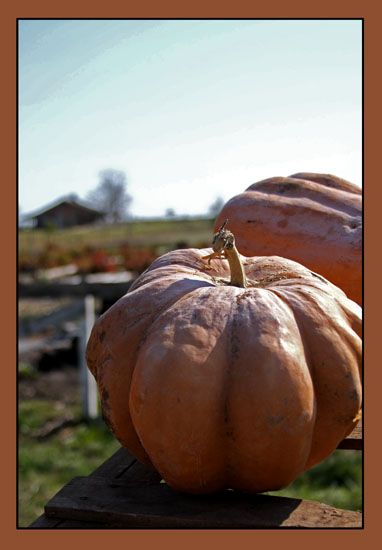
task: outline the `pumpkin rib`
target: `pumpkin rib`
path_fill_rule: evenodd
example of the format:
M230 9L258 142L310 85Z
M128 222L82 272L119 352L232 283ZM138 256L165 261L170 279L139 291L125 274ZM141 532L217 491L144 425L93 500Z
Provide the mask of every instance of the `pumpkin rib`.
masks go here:
M120 360L116 362L112 360L119 354L115 349L119 339L123 339L122 328L119 329L120 335L110 335L110 332L103 326L106 319L105 313L97 321L93 328L87 351L87 361L90 369L101 387L102 387L102 380L106 375L105 365L109 363L111 370L116 370L116 364L120 364ZM138 353L146 337L147 328L151 326L162 313L168 309L178 301L183 299L198 288L211 285L203 281L194 280L197 286L186 291L184 282L182 282L181 292L172 297L172 300L166 300L159 308L148 307L149 313L147 311L140 316L141 321L145 324L146 329L141 331L140 336L135 345L135 350L130 360L134 364ZM135 306L126 308L126 302L136 301L140 302L140 296L142 292L146 293L147 288L139 293L138 297L136 292L142 287L139 287L134 290L135 294L131 292L124 296L109 309L107 313L107 317L113 316L118 317L119 310L123 313L131 309L134 310ZM101 399L104 403L103 407L106 413L109 408L106 403L101 392ZM115 433L119 440L125 441L126 437L120 433ZM155 286L159 286L154 281L149 290L155 294ZM115 423L109 414L107 422L114 427ZM166 286L166 296L171 296ZM134 326L137 322L134 314ZM116 392L123 391L116 387ZM123 371L122 365L119 369ZM127 419L125 425L129 424ZM106 337L101 335L106 333ZM93 358L98 357L98 361ZM114 428L114 432L119 431ZM124 331L127 328L125 324Z
M245 193L258 193L267 196L271 194L278 198L282 198L284 204L288 204L293 207L300 201L310 200L310 208L322 212L335 212L352 217L360 215L358 204L358 195L350 196L348 192L328 187L323 191L321 186L317 183L310 181L288 177L277 180L274 177L255 184L246 189Z
M130 443L130 447L142 462L148 463L146 453L139 449L133 441L135 437L139 438L137 433L133 434L128 426L133 426L128 409L125 413L125 418L123 422L113 419L113 411L121 409L117 406L108 405L108 401L121 400L118 396L120 392L129 392L129 387L125 388L119 384L112 391L109 383L102 382L107 378L109 369L115 371L119 361L114 359L119 355L114 349L119 339L123 339L122 329L118 328L120 333L119 337L115 334L111 335L104 324L110 316L118 316L119 311L125 312L129 310L124 307L126 301L132 301L132 292L124 296L96 321L91 334L87 351L87 363L99 386L101 400L106 422L111 426L113 431L122 444L126 444L127 439ZM150 308L149 318L147 314L141 315L141 319L148 328L158 316L169 307L169 301L165 301L160 308ZM135 351L132 355L131 362L135 363L140 347L144 344L145 329L136 345ZM184 283L182 283L182 292L174 297L173 303L185 297ZM211 286L202 281L196 280L197 286ZM127 370L121 365L119 369L125 378ZM110 391L106 394L102 391L107 385ZM112 347L108 341L108 335L111 336ZM123 425L127 435L120 429ZM131 379L133 375L134 365L130 375ZM166 295L171 296L166 287ZM134 313L134 326L137 320ZM112 380L116 378L114 372ZM189 292L195 291L194 287ZM153 286L157 286L154 280ZM137 291L142 287L137 287ZM127 328L125 324L124 331Z
M233 376L229 389L231 398L232 420L231 439L227 441L227 452L238 444L242 453L231 452L231 474L228 478L231 487L239 489L250 488L255 491L265 490L265 485L270 490L276 490L292 481L304 465L309 456L310 438L307 432L312 433L314 426L312 412L308 413L307 401L303 406L302 388L314 392L310 373L304 359L299 352L292 353L279 324L279 315L290 321L289 329L300 338L293 314L283 302L267 288L257 288L242 292L236 296L236 314L230 321L237 331L237 354L233 359ZM261 325L256 329L255 344L257 352L262 349L260 359L255 355L250 362L251 352L243 353L242 349L251 348L250 335L253 329L253 320L260 316L255 311L269 310L269 318L264 326L265 331L263 337ZM263 454L268 456L268 477L255 471L258 463L259 470ZM277 460L281 453L288 454L288 468L283 472L284 466ZM301 387L292 373L297 372L301 378ZM251 319L242 314L245 310L251 311ZM257 379L263 380L261 386L252 382ZM288 368L281 368L282 362L284 357ZM243 463L244 448L248 455ZM271 319L275 324L273 328L268 324ZM258 348L262 338L265 338L261 348ZM293 423L293 430L286 429ZM265 426L269 433L265 435L264 430ZM284 400L289 400L289 404L285 405ZM251 441L257 438L256 445ZM251 424L251 430L246 429Z
M314 371L313 366L311 360L311 353L309 349L308 343L306 341L303 337L305 330L304 326L299 323L294 310L284 293L277 287L272 287L267 289L280 299L288 308L293 316L295 322L301 336L302 347L303 349L305 361L311 374L311 376L314 375Z
M313 356L312 352L310 348L309 341L306 337L306 332L304 323L302 323L286 296L279 288L272 288L271 291L283 301L290 310L293 316L300 335L302 347L306 364L311 377L312 385L314 389L313 397L314 425L309 440L310 449L312 449L313 443L313 438L316 427L317 419L317 411L318 407L316 390L315 375L315 365L312 358ZM311 454L311 450L308 457L307 457L304 469L307 469L307 465Z
M317 414L311 453L306 467L309 468L321 460L336 448L338 441L344 438L355 427L351 423L351 419L355 417L361 405L361 387L351 380L359 381L359 371L350 373L347 364L352 365L353 361L338 360L346 355L346 351L355 358L357 336L354 330L352 335L349 328L342 326L342 332L339 331L339 324L333 322L334 318L330 318L330 329L319 333L314 328L313 333L320 337L324 342L320 345L332 362L337 355L338 359L335 369L331 371L331 382L327 382L323 375L325 371L322 367L318 368L316 356L318 348L312 349L312 332L305 329L307 316L314 320L315 316L306 306L307 302L318 312L319 316L326 315L326 309L310 295L303 292L305 308L299 307L299 303L294 295L295 289L284 289L283 295L289 302L291 297L298 308L294 311L296 320L305 343L308 347L308 363L313 376L317 406ZM337 388L341 388L343 395L342 401L343 405L347 404L349 410L346 414L342 413L337 417L328 419L322 418L322 411L332 408L334 401L338 398L335 391L329 403L327 399L331 384L335 375L338 380ZM342 346L340 351L337 347L346 340L346 349ZM327 426L331 425L331 436L329 438ZM336 346L331 342L336 334ZM336 303L333 311L338 311ZM319 447L320 452L316 453Z
M332 188L345 191L351 193L358 195L362 195L362 189L354 184L348 181L338 177L331 174L320 174L309 172L302 172L293 174L289 177L296 179L300 179L317 182L321 185Z
M212 347L211 342L219 342L225 330L226 319L230 313L222 313L213 325L213 334L211 325L213 318L204 322L205 331L209 338L199 345L196 340L192 352L191 347L183 348L182 341L189 342L194 329L200 326L200 319L208 319L209 315L208 303L212 304L216 301L215 294L202 287L192 298L194 309L178 303L161 315L152 326L148 334L145 346L138 358L132 381L129 404L133 420L137 433L145 433L145 447L158 471L177 489L184 490L171 471L172 457L179 454L183 456L181 464L188 469L189 491L201 492L202 487L198 487L199 480L209 474L202 475L196 470L197 462L193 453L187 454L186 450L190 447L189 438L193 438L193 449L201 448L197 438L204 442L205 448L203 452L209 454L214 450L209 459L203 461L209 464L207 471L213 470L213 491L224 487L225 457L223 442L218 443L220 438L218 426L221 421L220 405L216 410L214 403L225 387L220 367L209 373L209 368L217 363L211 358L201 364L200 368L196 366L199 354L203 357L210 349L213 354L224 358L224 353L220 345ZM210 390L215 397L201 399L197 389L192 389L203 386L203 394ZM146 423L154 415L156 419L156 430L147 431ZM175 443L170 437L167 442L161 437L162 432L170 434L178 433L178 438ZM189 373L187 383L183 381L186 365L194 365ZM159 356L155 351L159 345L167 350L164 356ZM194 428L195 412L202 423ZM175 371L170 370L175 358L179 368ZM222 309L230 304L219 300ZM155 392L150 400L145 396L152 392ZM231 293L234 289L226 286L226 292ZM207 420L209 427L208 438L206 434ZM165 412L170 410L174 412L170 416ZM219 453L215 450L216 446L220 449ZM158 341L156 334L161 334ZM204 416L201 412L206 408Z
M238 352L239 340L237 333L237 323L235 323L235 317L238 307L237 294L232 301L229 316L227 322L227 331L229 335L227 338L227 358L224 365L223 392L221 405L222 409L223 427L224 432L223 437L224 445L226 450L225 455L225 473L228 484L232 487L232 451L230 443L235 438L234 431L234 426L231 421L232 415L230 408L230 397L235 354Z

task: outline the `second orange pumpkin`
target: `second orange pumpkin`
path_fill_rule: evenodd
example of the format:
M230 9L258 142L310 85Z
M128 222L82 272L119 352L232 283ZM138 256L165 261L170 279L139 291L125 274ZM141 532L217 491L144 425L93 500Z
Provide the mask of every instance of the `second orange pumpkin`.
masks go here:
M336 176L312 173L300 173L287 177L276 177L261 181L250 186L245 192L231 198L223 208L216 221L215 229L219 228L225 219L229 219L229 226L236 238L236 245L240 253L248 257L263 255L278 255L298 262L323 276L344 290L348 297L362 305L362 193L359 187Z

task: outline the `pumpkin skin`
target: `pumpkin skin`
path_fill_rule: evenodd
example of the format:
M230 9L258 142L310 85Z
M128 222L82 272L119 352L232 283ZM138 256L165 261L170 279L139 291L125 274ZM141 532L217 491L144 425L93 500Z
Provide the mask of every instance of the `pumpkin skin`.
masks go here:
M224 220L228 218L230 229L235 235L237 249L242 255L249 256L275 254L294 260L325 277L344 290L348 297L362 305L362 191L356 185L331 175L310 173L299 173L288 177L275 177L258 182L250 186L245 192L231 198L226 204L217 218L215 228L219 227Z
M280 489L294 480L300 473L328 456L354 427L361 404L361 308L330 282L293 261L278 257L242 258L246 276L258 286L243 288L222 284L220 278L229 278L228 260L215 261L211 270L201 258L212 249L188 249L170 252L159 258L134 282L128 293L99 318L92 331L87 350L88 365L98 384L105 419L114 434L139 460L154 467L173 489L193 493L209 493L226 488L257 492Z

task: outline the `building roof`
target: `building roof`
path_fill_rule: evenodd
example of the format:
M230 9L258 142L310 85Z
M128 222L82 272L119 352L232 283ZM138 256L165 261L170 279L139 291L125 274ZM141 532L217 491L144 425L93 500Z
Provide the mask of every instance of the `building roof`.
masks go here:
M54 210L59 206L64 204L69 205L77 209L102 216L104 212L97 210L86 205L80 202L76 198L75 200L69 197L62 197L44 207L24 215L23 218L25 220L30 220L38 217L44 214Z

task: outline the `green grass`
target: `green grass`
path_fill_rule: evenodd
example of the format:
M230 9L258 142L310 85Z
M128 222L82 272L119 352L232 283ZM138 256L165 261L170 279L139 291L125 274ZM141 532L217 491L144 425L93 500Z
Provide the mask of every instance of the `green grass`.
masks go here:
M285 489L275 492L270 492L269 494L320 501L338 508L361 511L362 509L362 453L358 451L342 450L337 450L325 460L310 470L304 473Z
M22 379L31 380L35 379L39 376L38 375L37 371L33 365L27 362L22 362L18 363L18 374L19 380L24 380Z
M25 527L31 524L37 517L43 513L43 508L47 501L64 485L74 477L90 474L93 470L113 454L119 445L101 421L88 424L82 423L75 427L67 428L45 440L40 441L32 436L46 422L63 415L62 403L37 400L20 401L19 408L19 527ZM65 414L80 415L79 409L76 405L71 407L70 412L66 407Z
M60 246L64 249L80 249L86 246L113 248L127 242L131 245L148 246L160 246L163 250L175 248L178 243L186 243L190 246L201 246L211 242L213 229L213 220L208 218L192 219L187 218L182 220L131 221L127 223L111 225L103 225L81 226L60 230L26 229L19 232L19 249L20 257L24 254L40 254L48 244Z

